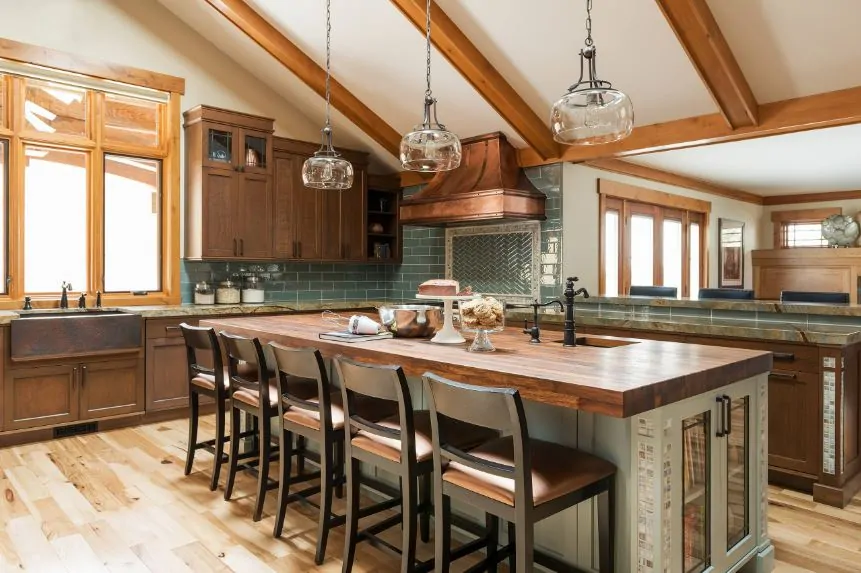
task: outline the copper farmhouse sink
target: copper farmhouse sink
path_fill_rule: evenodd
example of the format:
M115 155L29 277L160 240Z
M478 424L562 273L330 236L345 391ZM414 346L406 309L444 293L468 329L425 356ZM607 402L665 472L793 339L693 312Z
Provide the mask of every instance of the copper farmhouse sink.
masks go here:
M10 323L11 357L12 361L20 361L70 357L97 354L108 354L138 350L142 344L142 318L138 315L114 310L88 309L67 311L39 311L22 314Z

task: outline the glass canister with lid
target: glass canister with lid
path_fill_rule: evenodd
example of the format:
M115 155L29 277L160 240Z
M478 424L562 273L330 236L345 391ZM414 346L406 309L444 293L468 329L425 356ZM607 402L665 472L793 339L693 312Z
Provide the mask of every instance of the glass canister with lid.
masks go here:
M218 283L215 293L215 304L238 304L240 301L240 286L237 277L228 277Z
M194 299L194 303L202 305L207 304L215 304L215 292L211 285L206 281L202 281L195 284Z
M265 292L262 278L256 274L252 274L245 277L241 295L241 299L243 303L263 303Z

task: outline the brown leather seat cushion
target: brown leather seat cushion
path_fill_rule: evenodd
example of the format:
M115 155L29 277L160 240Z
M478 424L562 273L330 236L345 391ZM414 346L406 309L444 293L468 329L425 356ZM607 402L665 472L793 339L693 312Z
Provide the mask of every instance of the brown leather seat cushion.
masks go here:
M612 463L591 454L557 444L531 439L528 445L531 449L533 501L536 506L587 486L615 473L616 469ZM473 469L453 461L443 473L443 480L508 505L514 506L515 481ZM469 452L472 456L510 466L514 465L514 445L512 437L505 437L487 443Z
M211 391L215 391L215 376L210 374L198 373L191 381L192 384ZM256 381L258 372L257 367L244 362L238 364L237 369L238 375L250 381ZM229 388L229 377L228 370L225 366L224 371L224 388Z
M462 449L467 449L492 439L498 435L495 431L456 420L441 417L441 423L445 425L444 431L446 436L456 436L452 445ZM352 445L396 462L400 462L401 439L385 438L360 430L351 441ZM432 456L432 433L430 419L430 413L426 411L414 411L416 460L421 461L428 459ZM400 424L399 415L394 415L377 422L384 427L400 430Z
M391 415L393 407L396 411L396 406L393 402L361 396L356 396L356 408L366 420L376 421ZM320 430L320 417L318 412L292 407L284 413L284 419L316 430ZM334 429L338 430L344 427L345 414L342 405L342 396L340 391L334 391L331 395L332 424ZM307 400L317 405L319 400L315 397Z
M290 389L291 393L303 400L309 400L317 397L317 386L315 381L311 380L302 380L291 384ZM256 389L244 387L233 393L233 398L240 401L255 407L259 407L259 391ZM269 380L269 393L270 405L276 409L280 394L277 378L273 377Z

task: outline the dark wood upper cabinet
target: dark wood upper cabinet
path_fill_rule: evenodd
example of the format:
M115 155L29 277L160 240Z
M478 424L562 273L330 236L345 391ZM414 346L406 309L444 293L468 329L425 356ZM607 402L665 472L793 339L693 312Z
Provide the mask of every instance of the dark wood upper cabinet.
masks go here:
M185 113L186 173L186 257L196 259L267 259L273 257L273 209L272 144L273 120L206 106L198 106Z
M367 192L366 194L367 184L366 170L357 167L354 171L354 183L352 189L341 192L340 203L340 223L341 235L340 239L343 251L342 257L346 260L353 261L364 261L366 257L367 218L366 214Z

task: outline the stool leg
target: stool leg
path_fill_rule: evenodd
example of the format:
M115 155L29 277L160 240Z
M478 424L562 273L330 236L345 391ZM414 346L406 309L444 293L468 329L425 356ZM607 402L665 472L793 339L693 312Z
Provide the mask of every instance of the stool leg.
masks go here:
M517 569L516 564L516 529L513 522L508 522L507 531L508 529L508 539L510 555L509 556L509 573L515 573Z
M534 527L532 523L525 519L517 519L518 522L515 528L515 557L516 569L522 572L529 572L533 571L533 532Z
M231 497L237 470L239 452L240 418L240 409L231 406L231 411L230 450L228 460L228 473L224 493L224 500L229 501Z
M402 540L401 573L412 573L413 567L415 562L417 525L417 507L418 503L417 488L417 481L415 476L411 471L401 478L402 498Z
M303 475L305 472L305 460L306 444L306 440L304 436L297 436L297 444L296 444L298 452L297 455L297 475Z
M289 496L290 480L292 469L292 436L291 432L284 430L279 444L279 457L280 471L278 495L278 507L273 534L276 538L282 535L288 502Z
M255 507L252 518L256 522L261 520L263 507L268 484L271 447L271 429L269 421L260 420L257 424L258 428L259 442L259 448L258 483Z
M439 573L449 573L450 565L451 533L451 504L450 497L443 494L438 481L434 490L435 532L435 571Z
M345 541L345 550L342 567L342 573L351 573L355 556L358 529L359 513L360 509L359 504L360 470L359 461L355 459L351 458L347 460L346 470L347 484L347 495Z
M318 539L315 560L316 565L321 565L325 557L328 535L330 527L332 511L332 506L334 469L333 454L331 444L326 444L324 439L320 454L320 470L321 476L320 491L321 501L319 509L318 528Z
M343 479L345 474L344 447L343 441L335 440L333 444L334 452L333 461L334 459L336 477L338 482L335 489L335 496L339 499L343 499L344 495Z
M215 430L214 459L212 477L210 485L210 490L215 491L218 486L220 471L223 459L223 454L225 438L225 420L226 414L224 401L216 405L216 426Z
M487 548L486 553L488 562L487 573L497 573L497 553L499 541L499 520L497 516L490 514L486 514L487 542Z
M599 569L600 573L614 573L615 567L615 479L610 477L608 489L598 495L598 518L599 540Z
M193 468L193 463L194 457L197 447L197 436L199 413L198 393L191 389L189 396L190 405L189 422L189 432L186 463L184 473L186 476L190 474Z
M431 475L427 474L419 477L419 496L422 509L420 517L420 538L423 543L428 543L430 539L430 513L431 509L430 505L431 497Z

